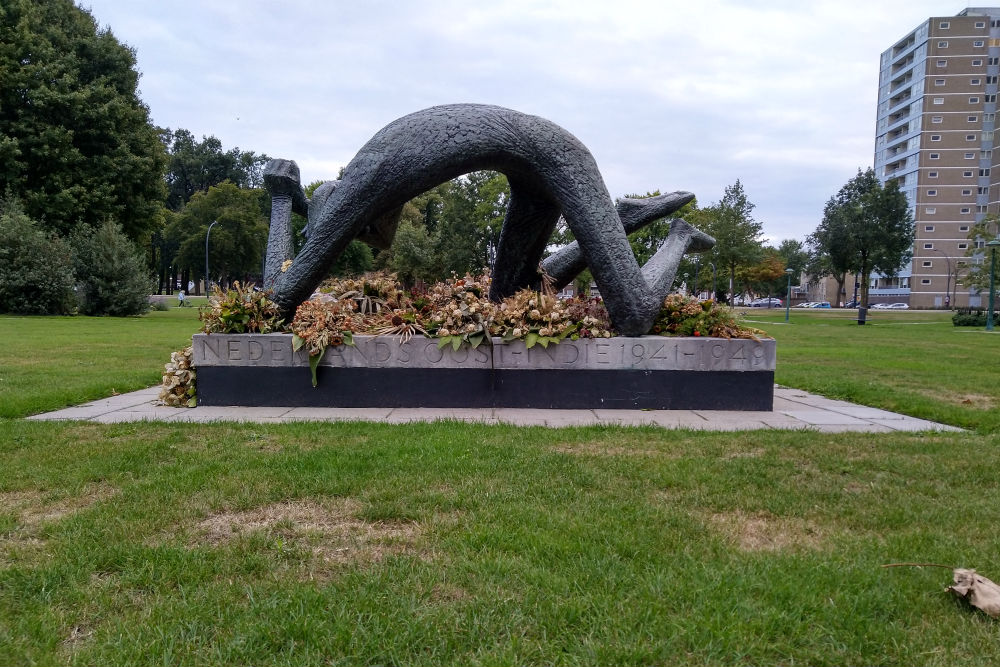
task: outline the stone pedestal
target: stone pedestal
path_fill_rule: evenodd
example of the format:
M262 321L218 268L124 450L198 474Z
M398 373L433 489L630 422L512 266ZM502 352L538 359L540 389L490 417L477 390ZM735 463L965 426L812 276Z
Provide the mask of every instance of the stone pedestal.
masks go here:
M656 337L566 340L556 345L527 347L520 341L504 344L499 338L475 348L439 348L437 340L417 336L402 344L394 337L354 336L355 346L328 347L318 370L318 387L312 387L306 350L293 351L291 334L244 335L198 334L193 337L199 405L370 407L511 407L561 409L651 409L772 410L776 351L775 340Z

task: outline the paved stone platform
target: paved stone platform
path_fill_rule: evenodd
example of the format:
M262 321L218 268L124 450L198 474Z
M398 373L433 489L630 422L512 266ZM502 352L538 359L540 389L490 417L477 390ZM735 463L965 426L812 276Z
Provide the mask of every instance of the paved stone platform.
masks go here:
M447 419L473 422L558 427L607 424L614 425L641 425L721 431L768 429L807 429L822 432L839 432L962 431L955 427L814 395L800 390L774 386L774 410L767 412L684 410L542 410L499 408L468 409L450 408L377 408L233 407L203 406L192 408L174 408L157 405L159 386L103 399L53 412L27 417L31 420L82 420L103 423L146 421L191 422L238 421L268 423L303 421L367 421L397 424Z

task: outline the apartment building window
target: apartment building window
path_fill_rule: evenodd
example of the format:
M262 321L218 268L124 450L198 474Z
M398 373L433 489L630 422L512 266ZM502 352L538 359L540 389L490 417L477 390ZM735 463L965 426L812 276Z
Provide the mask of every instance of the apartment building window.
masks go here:
M932 116L931 121L931 122L935 124L939 124L943 122L943 116Z
M959 231L962 232L968 232L970 228L968 225L964 225L959 227Z
M972 193L971 189L963 189L961 192L963 196L970 196Z
M995 103L997 99L997 95L995 94L987 94L989 95L985 95L984 100L985 103Z
M928 178L937 178L938 176L938 172L936 171L930 171L932 172L928 172Z
M935 79L934 84L936 86L945 86L946 82L945 79Z
M970 169L970 171L964 171L963 173L963 177L965 177L969 178L973 177L973 173Z
M976 140L976 136L973 134L968 134L970 135L966 135L966 141L974 141Z
M969 248L967 243L960 243L957 245L957 249L961 250L965 250Z
M935 189L931 189L927 190L927 196L931 196L932 197L937 195L937 190Z
M978 48L985 46L985 41L983 40L975 40L973 43L973 47Z
M987 211L987 206L985 205L977 205L976 208L976 212L979 213L986 213Z
M969 115L967 119L968 122L977 122L978 120L978 116L973 115Z
M973 152L968 152L964 153L964 159L975 159L975 153Z
M933 232L934 230L934 226L932 225L927 225L924 227L924 231L927 232Z
M975 24L975 28L985 28L985 21L981 21L983 22L976 22Z
M995 119L995 115L994 111L989 113L984 113L983 118L984 122L993 122Z
M931 268L934 264L930 261L923 261L922 263L922 267L927 268Z
M979 170L979 176L982 177L986 177L990 176L990 168L983 168Z
M986 159L988 159L992 157L992 150L988 149L989 150L982 150L981 153L981 158Z
M994 27L1000 27L1000 19L995 19L991 21L991 26Z
M985 241L983 240L976 240L974 243L974 248L979 249L983 249L985 246ZM979 264L979 260L975 263Z
M944 98L942 97L937 97L933 98L933 104L936 105L943 105L944 103Z
M950 27L950 22L944 21L943 21L939 23L939 28L942 29L949 29Z
M997 84L998 82L998 77L996 76L987 76L986 79L986 84L988 85Z
M981 186L977 188L977 194L982 195L988 194L988 188L989 187Z
M941 41L937 42L937 47L942 49L947 48L948 48L948 42L946 41Z
M930 138L931 141L941 141L942 137L942 135L938 134L936 135L931 135Z
M940 154L938 153L930 153L929 155L929 159L934 160L940 159Z
M992 142L994 134L994 131L985 131L981 133L981 138L983 142Z
M921 280L921 284L924 285L929 285L931 284L931 280L925 278Z
M933 243L925 243L923 246L924 249L933 249L934 247Z
M969 99L969 103L972 104L978 104L980 98L978 97L970 97Z
M936 66L940 68L948 67L947 66L947 60L937 60L936 62Z
M981 79L975 78L970 80L970 85L977 86L981 84Z
M988 65L1000 65L1000 57L991 57L989 58L988 59ZM977 61L973 61L973 65L975 65ZM981 61L978 62L981 64Z
M971 212L971 208L967 207L962 207L960 210L960 214L965 215L970 214Z
M931 215L936 214L936 207L926 207L925 210L925 214Z

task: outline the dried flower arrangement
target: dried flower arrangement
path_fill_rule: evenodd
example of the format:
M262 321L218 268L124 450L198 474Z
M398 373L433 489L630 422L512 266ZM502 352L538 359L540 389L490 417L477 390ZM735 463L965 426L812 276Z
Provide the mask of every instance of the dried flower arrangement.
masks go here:
M162 404L173 407L195 407L197 403L196 392L196 372L193 366L193 347L189 346L183 350L173 352L169 363L165 364L165 372L162 378L162 385L158 397Z
M208 305L199 309L199 319L203 322L202 331L206 333L269 333L282 330L282 326L277 305L269 299L266 292L255 289L253 285L241 285L237 280L231 289L223 290L216 286L208 300Z

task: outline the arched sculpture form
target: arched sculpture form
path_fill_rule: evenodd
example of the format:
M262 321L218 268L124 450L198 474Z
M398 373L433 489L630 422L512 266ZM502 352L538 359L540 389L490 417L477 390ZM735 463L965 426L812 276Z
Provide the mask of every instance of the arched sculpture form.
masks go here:
M524 287L538 286L541 256L561 214L578 241L547 259L541 266L559 284L567 284L583 267L591 270L615 328L624 336L647 334L670 288L684 252L711 249L715 240L679 219L673 219L668 239L642 269L638 265L625 234L673 212L694 198L690 193L679 192L648 199L612 201L591 153L571 133L544 119L495 106L462 104L429 108L398 119L379 131L347 166L340 180L323 185L309 202L303 193L294 161L272 160L265 168L265 181L272 194L272 220L265 266L265 284L274 290L274 299L285 317L291 317L299 304L308 298L349 243L356 238L383 247L391 242L402 206L409 200L446 181L472 171L488 169L506 174L511 188L510 202L499 240L490 298L498 301ZM309 216L307 243L284 272L281 267L293 256L289 219L291 210Z

